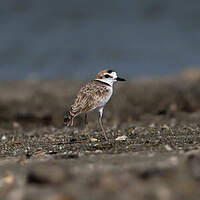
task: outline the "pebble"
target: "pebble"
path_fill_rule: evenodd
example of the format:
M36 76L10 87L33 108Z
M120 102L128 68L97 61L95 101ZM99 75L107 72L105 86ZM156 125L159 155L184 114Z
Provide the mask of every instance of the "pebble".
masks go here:
M37 151L33 153L32 156L34 158L41 158L45 157L45 152L41 151Z
M170 130L170 127L165 124L162 126L161 125L161 129Z
M7 138L4 134L1 138L2 141L3 139L3 141L7 139Z
M170 145L167 144L164 146L167 151L172 151L172 149Z
M126 135L121 135L123 136L119 136L114 140L119 141L124 141L128 138L127 137Z
M91 143L92 142L95 142L99 140L95 138L90 138Z
M130 129L129 127L129 132L133 134L135 133L135 129L136 128L132 127Z
M95 153L103 153L103 151L101 150L95 150Z

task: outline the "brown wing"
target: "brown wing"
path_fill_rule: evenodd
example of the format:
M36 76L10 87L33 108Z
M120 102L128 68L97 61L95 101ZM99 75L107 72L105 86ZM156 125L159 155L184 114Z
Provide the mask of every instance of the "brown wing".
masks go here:
M91 82L87 84L83 87L81 89L77 95L77 96L74 103L71 107L71 113L73 113L73 115L77 115L81 113L86 112L93 109L97 108L101 100L105 94L105 93L109 92L105 85L96 81L91 81Z

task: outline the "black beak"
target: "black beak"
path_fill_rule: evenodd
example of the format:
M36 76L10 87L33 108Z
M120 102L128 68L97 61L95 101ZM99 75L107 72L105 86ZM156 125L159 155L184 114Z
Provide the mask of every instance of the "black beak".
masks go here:
M127 81L125 79L117 77L116 80L119 81Z

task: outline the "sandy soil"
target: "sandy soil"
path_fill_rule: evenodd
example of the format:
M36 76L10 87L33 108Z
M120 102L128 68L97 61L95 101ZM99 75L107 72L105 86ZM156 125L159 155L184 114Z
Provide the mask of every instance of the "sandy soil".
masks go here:
M104 125L107 131L109 141L105 140L98 126L96 113L90 113L89 118L89 126L85 127L82 116L78 117L73 128L66 128L63 124L63 116L72 102L77 91L84 82L72 81L39 81L1 82L0 88L0 199L7 200L43 200L108 199L169 200L200 199L200 126L199 122L200 116L200 80L196 73L187 72L177 77L131 80L123 84L116 84L115 93L110 102L105 108L104 119Z

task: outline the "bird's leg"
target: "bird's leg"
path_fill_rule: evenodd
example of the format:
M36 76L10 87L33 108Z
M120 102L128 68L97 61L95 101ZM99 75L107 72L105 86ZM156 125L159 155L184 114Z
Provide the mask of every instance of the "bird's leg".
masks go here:
M87 114L86 112L84 116L85 118L85 125L87 126L88 125Z
M103 107L99 109L99 123L103 133L104 133L104 136L107 141L108 139L106 135L106 133L103 127L102 120L103 111Z
M106 133L103 127L102 122L102 117L99 117L99 123L102 130L104 134L105 139L108 140L107 135L106 137Z
M87 114L86 112L84 115L85 131L88 132L86 134L89 140L90 138L88 125Z

